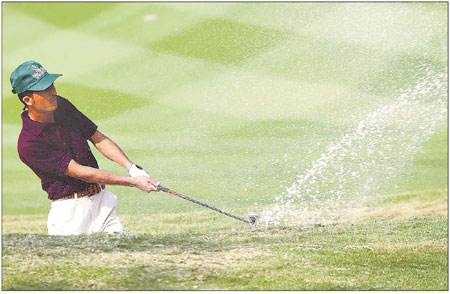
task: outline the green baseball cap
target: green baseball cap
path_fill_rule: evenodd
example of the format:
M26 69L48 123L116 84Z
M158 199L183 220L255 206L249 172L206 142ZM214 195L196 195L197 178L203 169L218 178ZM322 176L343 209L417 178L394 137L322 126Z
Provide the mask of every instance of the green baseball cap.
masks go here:
M38 62L30 60L20 65L11 73L10 80L12 88L12 92L15 94L20 94L26 91L42 91L46 89L51 86L54 81L63 74L51 74L46 71Z

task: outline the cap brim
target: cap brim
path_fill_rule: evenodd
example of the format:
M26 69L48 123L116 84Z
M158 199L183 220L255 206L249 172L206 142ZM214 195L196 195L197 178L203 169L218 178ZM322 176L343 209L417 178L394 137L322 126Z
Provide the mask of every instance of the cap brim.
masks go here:
M58 77L62 76L62 74L47 74L38 82L26 91L42 91L46 89L51 86Z

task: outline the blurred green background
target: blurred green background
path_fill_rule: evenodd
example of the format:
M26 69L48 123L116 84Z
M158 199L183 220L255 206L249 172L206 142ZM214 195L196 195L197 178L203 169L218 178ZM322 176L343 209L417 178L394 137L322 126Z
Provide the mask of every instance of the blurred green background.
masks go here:
M436 72L447 72L447 3L49 3L3 3L2 28L3 45L2 92L2 214L46 214L50 205L37 177L20 160L17 153L17 140L21 127L21 103L10 91L9 76L16 66L28 60L38 60L49 72L64 74L55 84L58 94L69 99L99 126L99 130L115 141L133 161L141 165L165 186L231 212L240 213L273 203L275 196L288 186L350 128L372 111L393 101L396 91L415 84L417 78L416 65L426 64ZM396 192L447 188L447 122L440 121L432 137L420 149L411 166L402 171L393 182L379 184ZM163 193L146 195L134 188L109 187L120 199L118 213L143 214L204 209ZM93 150L102 169L124 174L128 173Z

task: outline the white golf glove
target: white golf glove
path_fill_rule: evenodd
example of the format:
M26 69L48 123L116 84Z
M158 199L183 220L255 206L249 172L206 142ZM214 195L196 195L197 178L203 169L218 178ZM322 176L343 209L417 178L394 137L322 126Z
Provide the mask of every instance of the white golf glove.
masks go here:
M140 166L133 163L129 170L129 174L131 177L135 177L142 176L150 177L150 175L144 170Z

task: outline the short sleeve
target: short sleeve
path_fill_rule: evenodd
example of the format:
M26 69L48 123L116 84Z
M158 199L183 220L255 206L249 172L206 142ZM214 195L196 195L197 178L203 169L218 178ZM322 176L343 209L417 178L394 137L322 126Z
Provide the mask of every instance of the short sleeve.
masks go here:
M72 158L66 154L61 150L53 149L43 146L31 145L19 150L19 155L21 160L33 170L39 170L44 172L62 177L64 174Z
M92 136L98 128L97 125L81 112L69 101L62 97L57 97L59 98L58 102L58 106L60 109L59 115L64 115L64 113L69 113L72 118L71 123L76 125L76 126L81 132L84 138L87 140L92 137Z

